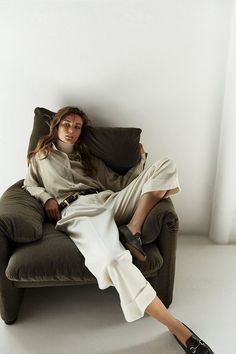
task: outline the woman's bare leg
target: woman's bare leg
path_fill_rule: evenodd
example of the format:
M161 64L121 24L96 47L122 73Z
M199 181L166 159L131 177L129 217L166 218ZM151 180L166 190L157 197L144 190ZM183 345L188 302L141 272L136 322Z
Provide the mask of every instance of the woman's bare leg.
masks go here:
M188 338L191 337L192 333L178 320L174 317L170 313L165 306L158 297L155 297L155 298L144 311L159 321L166 326L167 326L171 333L172 333L184 344L185 344Z
M159 321L163 324L185 345L186 341L192 334L181 322L174 317L170 313L165 306L157 296L144 311ZM149 192L142 195L139 200L135 211L132 218L127 226L133 234L140 232L145 219L152 208L166 195L167 191L166 190L160 191Z
M164 197L167 192L166 190L164 191L160 191L148 192L142 195L139 200L135 211L132 218L127 226L132 233L133 234L140 232L145 219L152 208Z

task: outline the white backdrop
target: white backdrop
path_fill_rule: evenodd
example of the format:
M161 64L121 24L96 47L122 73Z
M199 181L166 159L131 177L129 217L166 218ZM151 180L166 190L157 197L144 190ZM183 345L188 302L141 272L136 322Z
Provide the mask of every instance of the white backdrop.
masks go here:
M26 169L26 152L33 119L33 109L37 106L44 106L54 111L67 104L79 105L86 111L97 125L128 126L135 126L143 128L142 141L149 154L149 163L159 158L168 156L177 162L183 192L173 199L180 218L181 232L188 233L208 234L209 228L223 98L230 22L231 18L232 0L90 0L86 1L58 0L0 0L0 33L1 45L0 68L0 87L1 93L0 118L1 122L0 137L1 179L0 194L15 181L24 177Z

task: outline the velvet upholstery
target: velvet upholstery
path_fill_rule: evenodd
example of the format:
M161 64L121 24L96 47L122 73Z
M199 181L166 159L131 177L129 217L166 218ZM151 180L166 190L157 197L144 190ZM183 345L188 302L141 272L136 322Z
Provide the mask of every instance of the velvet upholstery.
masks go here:
M21 188L23 180L6 190L6 191L1 198L0 209L0 230L1 234L13 241L21 243L30 242L40 239L42 236L42 231L44 216L44 211L40 203L36 199L32 198L30 194Z

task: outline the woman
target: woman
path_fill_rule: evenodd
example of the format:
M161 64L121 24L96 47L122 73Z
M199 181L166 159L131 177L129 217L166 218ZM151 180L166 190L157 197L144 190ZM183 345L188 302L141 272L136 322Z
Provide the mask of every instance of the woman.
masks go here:
M75 107L64 107L57 112L51 121L49 134L40 139L35 150L28 154L29 168L23 187L33 196L41 202L49 219L56 222L56 229L66 232L84 256L86 267L96 276L100 290L112 285L116 287L120 297L122 310L127 321L131 322L143 316L145 312L157 319L169 329L186 353L207 354L213 353L211 349L185 325L171 315L137 267L133 266L131 254L141 261L145 261L146 257L141 240L141 231L144 220L152 207L162 199L179 191L178 177L174 163L167 159L160 160L144 170L146 156L141 144L140 149L141 159L137 166L132 168L123 176L119 176L108 167L100 160L91 156L84 141L84 137L88 123L88 118L83 111ZM117 228L116 223L123 226Z

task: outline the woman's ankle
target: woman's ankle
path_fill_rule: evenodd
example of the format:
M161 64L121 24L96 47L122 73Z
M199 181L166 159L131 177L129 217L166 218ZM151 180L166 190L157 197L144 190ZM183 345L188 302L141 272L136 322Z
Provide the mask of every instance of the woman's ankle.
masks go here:
M192 335L191 331L185 326L184 327L183 323L177 320L176 325L172 326L174 327L169 327L169 331L176 336L181 343L185 345L186 345L186 342Z
M139 226L132 223L130 223L126 225L132 234L135 235L137 233L141 233L140 227Z

